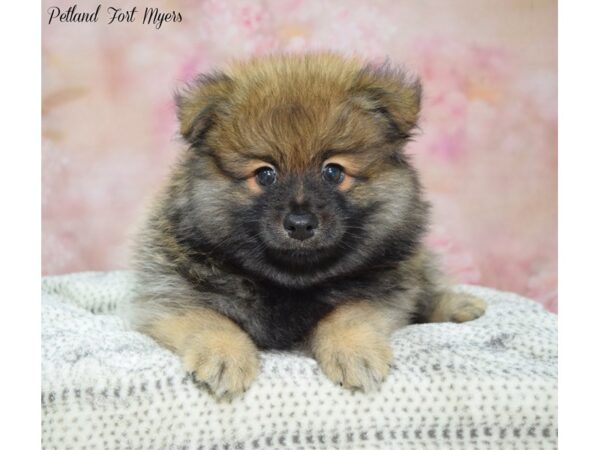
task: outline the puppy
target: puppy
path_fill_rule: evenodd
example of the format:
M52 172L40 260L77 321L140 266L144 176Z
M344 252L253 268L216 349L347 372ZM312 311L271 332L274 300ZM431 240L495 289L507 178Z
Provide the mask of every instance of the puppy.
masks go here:
M258 349L308 349L328 378L346 388L368 390L376 388L388 374L393 357L388 338L394 330L415 322L470 321L482 315L486 306L480 299L446 290L422 241L428 223L428 206L423 198L418 178L403 149L417 123L421 91L420 85L389 65L377 66L331 54L314 54L302 56L274 56L233 64L228 70L202 76L177 98L180 131L187 144L168 184L155 203L138 241L135 262L138 283L133 309L136 327L179 355L196 380L207 385L217 397L232 396L245 391L259 373Z

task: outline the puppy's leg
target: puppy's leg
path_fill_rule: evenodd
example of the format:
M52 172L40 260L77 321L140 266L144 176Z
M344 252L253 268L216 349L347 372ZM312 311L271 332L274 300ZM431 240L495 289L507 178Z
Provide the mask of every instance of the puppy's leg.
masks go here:
M257 350L250 337L228 318L214 311L204 308L197 308L169 316L154 322L143 330L161 343L175 352L182 358L185 368L194 374L196 380L207 384L216 397L232 397L246 390L257 375L259 366Z
M367 391L376 388L385 378L388 374L393 356L388 339L393 327L389 311L380 309L366 302L356 302L340 306L320 321L311 335L310 346L313 354L326 376L336 383L351 389L361 389Z
M426 321L431 322L455 322L460 323L470 321L481 317L484 313L487 307L484 301L470 294L448 291L440 293L428 317L426 317Z

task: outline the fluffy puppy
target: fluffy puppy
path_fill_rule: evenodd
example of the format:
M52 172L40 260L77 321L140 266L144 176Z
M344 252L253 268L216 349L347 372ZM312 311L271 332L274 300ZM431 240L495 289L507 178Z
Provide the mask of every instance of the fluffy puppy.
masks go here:
M258 373L258 349L308 348L330 380L348 388L373 389L387 376L393 356L387 339L395 329L415 322L466 321L482 316L486 305L478 298L449 292L440 282L432 261L421 242L428 222L428 204L423 200L418 177L402 150L417 122L420 103L420 84L387 65L377 66L331 54L313 54L302 56L273 56L234 64L225 71L202 76L177 99L181 134L188 144L172 174L170 181L156 202L138 242L135 262L138 281L133 313L136 327L180 355L186 368L217 396L231 396L246 390Z

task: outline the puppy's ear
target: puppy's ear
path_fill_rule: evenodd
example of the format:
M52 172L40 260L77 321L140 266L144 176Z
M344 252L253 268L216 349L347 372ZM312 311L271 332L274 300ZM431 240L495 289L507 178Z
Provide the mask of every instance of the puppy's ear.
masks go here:
M357 75L352 90L352 101L360 107L372 113L382 121L385 127L386 136L390 141L405 140L410 138L412 131L417 125L421 102L421 85L418 78L411 79L403 71L393 68L387 63L380 66L369 65L363 68Z
M225 108L225 103L231 89L232 81L228 76L222 73L215 73L208 75L200 75L197 79L181 92L176 93L175 98L177 109L177 113L180 124L180 133L190 144L195 145L199 144L213 123L216 115Z

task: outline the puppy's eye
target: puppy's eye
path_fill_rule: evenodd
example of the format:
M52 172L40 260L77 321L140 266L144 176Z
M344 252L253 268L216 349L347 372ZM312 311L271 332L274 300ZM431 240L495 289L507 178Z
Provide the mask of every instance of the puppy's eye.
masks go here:
M330 183L335 184L339 184L343 181L344 177L344 171L343 167L337 164L327 164L327 165L323 167L322 172L322 176L324 180Z
M273 184L276 180L276 174L275 170L271 167L264 166L256 170L256 178L259 184L265 186L269 186Z

